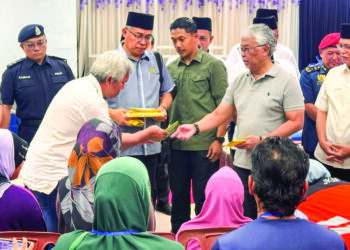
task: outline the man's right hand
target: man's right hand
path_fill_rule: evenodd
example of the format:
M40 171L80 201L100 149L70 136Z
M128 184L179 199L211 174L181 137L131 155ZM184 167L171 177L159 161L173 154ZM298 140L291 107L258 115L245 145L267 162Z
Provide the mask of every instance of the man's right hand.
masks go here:
M109 116L119 124L117 125L124 126L132 126L128 121L126 115L126 113L129 111L125 109L115 109L109 108Z
M196 130L195 126L192 124L186 124L178 127L176 131L171 135L171 138L173 138L175 137L180 140L188 140L195 134Z

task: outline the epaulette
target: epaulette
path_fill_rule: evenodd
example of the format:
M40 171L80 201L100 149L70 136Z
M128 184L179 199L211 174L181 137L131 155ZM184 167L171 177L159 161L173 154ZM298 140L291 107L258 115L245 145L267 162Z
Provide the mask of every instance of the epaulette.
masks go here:
M306 67L305 70L308 74L309 73L316 71L318 71L322 68L320 66L314 65L316 66Z
M27 58L24 58L26 57L22 58L7 65L7 68L10 68L21 62Z
M67 62L67 59L55 56L52 56L48 55L48 57L56 59L61 60L65 62Z

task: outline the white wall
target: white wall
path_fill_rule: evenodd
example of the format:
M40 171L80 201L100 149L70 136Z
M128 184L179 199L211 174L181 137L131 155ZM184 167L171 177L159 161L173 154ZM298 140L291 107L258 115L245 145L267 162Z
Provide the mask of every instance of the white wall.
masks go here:
M66 58L75 76L77 71L77 53L76 8L76 1L72 0L0 0L0 76L5 70L7 65L25 56L17 41L19 32L25 25L37 23L43 25L48 42L47 47L47 54L56 56Z

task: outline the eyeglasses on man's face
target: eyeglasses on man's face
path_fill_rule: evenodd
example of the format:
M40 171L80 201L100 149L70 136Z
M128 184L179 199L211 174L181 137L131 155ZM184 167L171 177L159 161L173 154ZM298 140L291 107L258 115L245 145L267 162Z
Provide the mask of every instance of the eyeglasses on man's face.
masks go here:
M40 48L44 46L45 46L47 41L45 40L39 40L36 42L27 42L23 44L29 49L34 49L36 46Z
M152 34L144 36L142 35L136 34L133 32L128 28L125 29L135 37L136 41L141 42L144 40L147 42L151 42L150 41L152 38L153 37Z
M241 47L237 48L238 52L241 53L246 54L250 52L251 51L256 48L265 46L267 44L262 44L264 45L260 45L252 47Z
M339 44L341 43L337 44L337 48L340 50L343 49L349 51L350 51L350 44Z

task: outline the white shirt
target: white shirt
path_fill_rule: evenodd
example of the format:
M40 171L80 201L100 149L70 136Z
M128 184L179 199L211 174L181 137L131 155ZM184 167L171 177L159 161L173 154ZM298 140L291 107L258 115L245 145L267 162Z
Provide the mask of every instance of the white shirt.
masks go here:
M55 96L48 108L42 122L29 147L24 164L19 176L23 179L24 184L33 190L49 194L55 189L59 180L68 175L68 159L75 143L80 128L89 120L93 118L97 118L108 121L109 117L107 103L103 98L102 91L99 83L94 76L90 75L89 76L71 81L64 86Z
M322 85L315 103L316 107L321 110L327 112L326 129L326 137L328 142L344 145L350 145L350 69L345 64L334 68L329 71ZM332 166L336 168L350 169L350 158L346 158L343 163L339 163L331 161L325 161L327 156L318 143L315 152L315 157L325 164Z
M287 47L281 44L277 44L275 52L273 54L275 63L291 74L299 81L300 77L300 74L296 60L291 50ZM241 53L237 50L241 47L239 42L238 44L234 45L231 50L227 58L226 62L226 66L228 73L228 82L231 83L239 75L248 71L242 60Z

